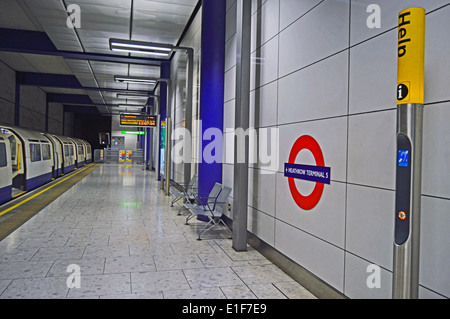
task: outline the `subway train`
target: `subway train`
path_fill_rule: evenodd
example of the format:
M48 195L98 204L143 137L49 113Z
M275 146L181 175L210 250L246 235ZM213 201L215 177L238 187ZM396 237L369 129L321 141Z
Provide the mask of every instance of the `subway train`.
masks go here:
M4 125L0 123L0 204L4 203L24 192L32 190L61 176L92 162L92 156L91 145L87 142L81 139L46 133L9 125Z

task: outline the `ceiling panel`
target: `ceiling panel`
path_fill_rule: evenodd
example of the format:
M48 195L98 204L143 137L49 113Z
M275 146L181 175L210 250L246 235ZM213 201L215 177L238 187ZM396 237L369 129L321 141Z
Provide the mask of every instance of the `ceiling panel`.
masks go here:
M36 70L41 73L60 74L73 74L70 68L65 62L64 58L56 56L39 55L33 54L22 54L28 62L33 65Z
M23 3L22 1L14 0L1 0L0 7L0 28L4 28L24 30L38 31L42 31L42 29L28 9Z
M11 68L17 71L22 72L37 72L36 68L26 59L25 54L12 53L8 52L0 52L0 60L2 61Z

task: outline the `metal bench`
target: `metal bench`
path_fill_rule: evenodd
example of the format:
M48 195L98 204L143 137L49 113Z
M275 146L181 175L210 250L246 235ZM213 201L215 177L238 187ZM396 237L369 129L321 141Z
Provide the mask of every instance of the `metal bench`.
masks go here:
M179 183L175 183L174 186L176 187L171 187L170 190L170 194L175 198L172 200L171 207L175 206L174 205L174 203L182 199L183 199L183 202L193 203L195 200L196 195L197 197L198 181L198 176L199 175L195 174L187 185ZM178 215L180 215L181 210L183 207L178 211Z
M196 216L204 216L209 219L208 223L199 231L198 236L198 240L201 240L201 236L212 229L221 223L230 234L230 239L232 232L221 218L225 211L227 203L228 198L231 192L231 188L220 184L216 183L207 198L204 198L204 203L199 205L193 204L185 204L185 207L189 210L190 214L186 219L186 225L188 225L189 220Z

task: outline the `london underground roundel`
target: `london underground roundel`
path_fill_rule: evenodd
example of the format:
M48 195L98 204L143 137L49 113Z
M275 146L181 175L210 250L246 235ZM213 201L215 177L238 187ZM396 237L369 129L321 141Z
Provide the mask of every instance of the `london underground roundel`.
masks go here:
M288 163L285 163L284 172L284 176L288 177L288 181L290 192L296 204L301 208L305 210L311 210L318 204L322 196L325 184L330 184L331 175L331 171L330 167L325 167L324 157L321 148L315 139L308 135L304 135L297 139L292 148L289 156ZM295 179L307 180L315 183L315 187L311 194L307 196L303 196L297 188L295 183ZM316 165L306 165L295 163L297 156L300 151L305 149L309 150L315 159Z

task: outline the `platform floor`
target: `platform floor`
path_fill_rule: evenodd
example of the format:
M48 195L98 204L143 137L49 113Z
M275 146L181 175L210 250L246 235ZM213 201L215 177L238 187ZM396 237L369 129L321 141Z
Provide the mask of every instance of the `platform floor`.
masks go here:
M197 241L197 230L205 224L194 219L188 226L184 224L185 218L177 215L178 206L170 208L170 199L161 191L153 173L142 170L141 166L125 167L113 164L102 164L7 237L0 242L0 299L15 298L147 298L184 299L203 298L208 299L221 298L240 299L247 298L284 299L315 298L312 294L251 247L245 252L235 252L225 231L214 232L201 241ZM77 274L68 268L69 264L80 267L79 288L68 288L67 280Z

